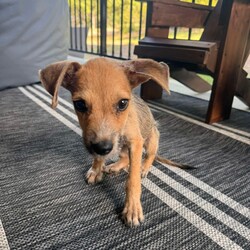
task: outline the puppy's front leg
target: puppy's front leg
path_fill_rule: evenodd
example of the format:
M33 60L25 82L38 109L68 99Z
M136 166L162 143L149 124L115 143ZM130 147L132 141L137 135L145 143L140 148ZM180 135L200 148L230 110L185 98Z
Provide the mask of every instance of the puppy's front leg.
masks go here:
M88 184L93 184L97 183L101 181L103 177L103 173L104 159L100 157L101 158L97 157L98 158L95 158L92 166L88 171L86 176Z
M141 137L140 137L132 141L131 140L130 153L130 167L129 176L126 185L126 195L125 206L123 212L123 217L125 220L126 224L130 225L131 226L137 226L138 224L144 220L143 212L140 199L141 197L141 174L140 174L142 154L143 146L143 142Z

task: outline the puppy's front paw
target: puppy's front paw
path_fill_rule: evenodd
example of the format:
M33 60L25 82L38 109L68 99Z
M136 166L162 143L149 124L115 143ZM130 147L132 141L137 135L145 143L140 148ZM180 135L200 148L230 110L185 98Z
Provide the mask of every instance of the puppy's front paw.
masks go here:
M120 170L125 170L127 173L128 171L129 166L127 165L123 165L118 162L119 163L114 163L109 165L105 167L104 166L103 172L113 175L116 175L120 173L122 171Z
M151 169L152 166L150 164L146 164L144 161L144 165L143 163L141 171L141 176L142 178L146 178Z
M92 168L90 168L87 173L86 176L88 184L95 184L101 181L102 181L103 177L103 173L102 171L98 172Z
M142 207L140 201L130 200L125 203L125 205L124 209L122 213L123 217L124 220L127 225L132 227L133 226L138 226L142 221L143 223L144 219Z
M141 176L142 178L146 178L149 172L149 170L142 169Z

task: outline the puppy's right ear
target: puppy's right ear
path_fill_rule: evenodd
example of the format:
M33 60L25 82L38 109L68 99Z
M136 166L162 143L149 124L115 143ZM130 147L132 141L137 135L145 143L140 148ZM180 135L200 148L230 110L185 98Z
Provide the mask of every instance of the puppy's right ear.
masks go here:
M76 62L64 61L59 61L61 62L54 63L39 71L39 76L42 83L46 90L53 96L52 101L52 105L51 103L52 108L56 108L56 107L58 103L58 92L59 88L61 85L67 89L71 91L74 87L75 73L79 70L81 66L80 64Z
M125 61L119 64L123 67L124 71L128 78L130 82L131 87L134 88L140 84L142 84L148 81L148 80L152 80L160 86L168 93L170 94L169 85L169 69L168 65L162 62L159 63L151 59L134 59L136 60L131 60Z

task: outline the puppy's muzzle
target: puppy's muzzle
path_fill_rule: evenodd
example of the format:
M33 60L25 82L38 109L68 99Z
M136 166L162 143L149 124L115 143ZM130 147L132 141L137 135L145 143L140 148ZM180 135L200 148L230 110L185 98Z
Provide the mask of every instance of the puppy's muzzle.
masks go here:
M105 140L107 141L102 141L97 143L93 143L92 142L91 147L92 150L90 151L94 152L99 155L106 155L110 153L112 151L113 147L113 143L111 141Z

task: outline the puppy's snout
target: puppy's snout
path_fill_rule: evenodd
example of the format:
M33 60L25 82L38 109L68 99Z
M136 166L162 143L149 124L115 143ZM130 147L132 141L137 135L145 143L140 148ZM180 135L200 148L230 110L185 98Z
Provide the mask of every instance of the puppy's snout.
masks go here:
M110 153L112 151L113 147L113 143L110 141L102 141L98 143L93 143L91 146L94 152L99 155L106 155Z

